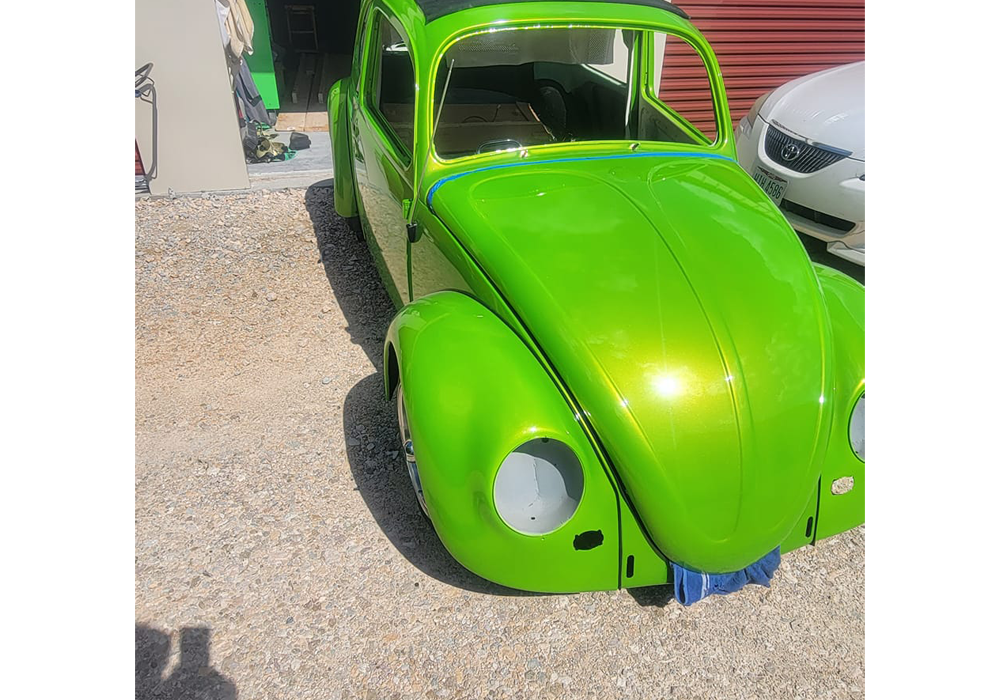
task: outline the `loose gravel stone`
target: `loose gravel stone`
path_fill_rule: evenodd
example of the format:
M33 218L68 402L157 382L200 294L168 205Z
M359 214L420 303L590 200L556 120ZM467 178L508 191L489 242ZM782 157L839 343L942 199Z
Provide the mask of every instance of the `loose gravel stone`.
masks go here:
M452 559L418 509L400 452L394 406L382 396L382 341L394 311L365 248L332 210L332 189L315 188L264 193L136 201L136 484L135 565L137 698L471 698L856 698L864 696L864 527L786 555L770 588L753 587L683 609L664 587L567 595L531 595L505 589L471 575ZM332 367L322 392L311 391L319 367Z

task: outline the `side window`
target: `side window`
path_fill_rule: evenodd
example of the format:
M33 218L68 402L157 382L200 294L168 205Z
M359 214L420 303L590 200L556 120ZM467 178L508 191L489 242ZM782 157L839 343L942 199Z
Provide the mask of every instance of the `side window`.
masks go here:
M672 124L662 124L660 128L673 132L673 137L665 140L711 143L716 141L718 129L714 109L714 98L706 66L700 54L685 39L663 33L651 34L653 41L652 59L653 93L657 96Z
M369 55L369 71L366 100L369 108L382 124L387 136L393 137L397 144L407 155L412 154L413 145L415 98L415 85L414 68L407 44L382 12L376 11L369 20L375 23L372 51Z

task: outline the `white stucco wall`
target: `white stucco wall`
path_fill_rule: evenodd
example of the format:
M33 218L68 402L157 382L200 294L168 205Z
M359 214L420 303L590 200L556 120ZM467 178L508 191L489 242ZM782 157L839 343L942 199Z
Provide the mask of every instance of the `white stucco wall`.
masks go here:
M150 77L155 81L157 121L156 130L156 175L150 182L151 194L184 193L212 190L246 189L249 185L228 68L214 2L210 0L136 0L136 23L135 68L150 62L154 64ZM135 134L146 171L153 166L153 108L147 101L135 99Z

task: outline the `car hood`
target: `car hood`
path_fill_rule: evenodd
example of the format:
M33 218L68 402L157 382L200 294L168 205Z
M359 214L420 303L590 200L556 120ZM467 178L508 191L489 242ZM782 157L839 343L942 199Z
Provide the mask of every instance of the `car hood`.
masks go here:
M759 116L769 123L776 123L787 131L809 140L850 151L851 157L860 160L865 160L865 63L862 61L813 74L792 81L775 90L762 107Z
M801 516L816 487L830 424L823 398L830 390L829 322L813 268L794 233L756 184L732 160L693 155L634 155L519 164L475 171L441 182L432 190L432 207L492 280L540 346L585 412L649 536L665 556L689 567L712 572L738 571L780 544Z

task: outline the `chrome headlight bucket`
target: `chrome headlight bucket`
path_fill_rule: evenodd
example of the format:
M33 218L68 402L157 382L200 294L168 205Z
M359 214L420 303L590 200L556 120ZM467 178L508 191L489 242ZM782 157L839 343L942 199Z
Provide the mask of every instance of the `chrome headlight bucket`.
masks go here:
M855 405L852 412L849 424L849 440L852 448L856 456L863 462L865 461L865 396L863 392Z
M502 520L515 531L528 535L543 535L555 531L569 520L577 510L583 494L583 473L581 463L571 448L558 440L550 438L538 438L526 442L509 453L501 464L494 483L494 501L496 509Z

